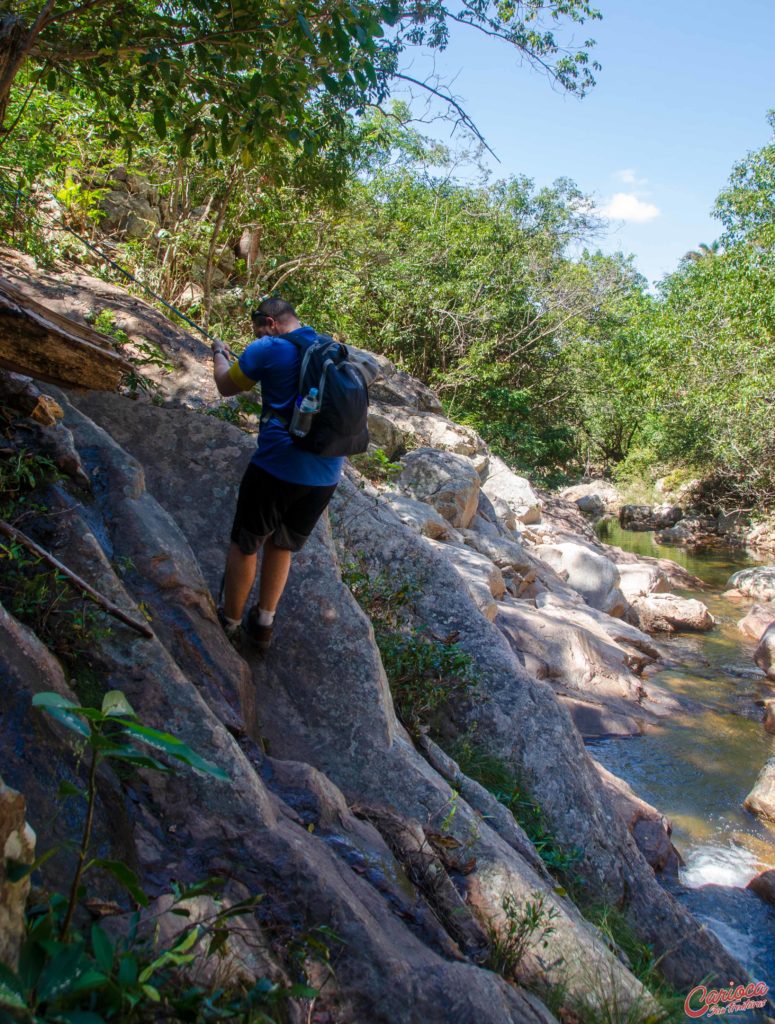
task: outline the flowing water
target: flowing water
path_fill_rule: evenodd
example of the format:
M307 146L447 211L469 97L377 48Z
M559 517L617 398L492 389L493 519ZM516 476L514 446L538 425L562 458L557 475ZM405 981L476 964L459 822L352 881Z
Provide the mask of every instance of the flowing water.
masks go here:
M775 754L775 738L765 733L756 699L775 696L775 684L768 682L751 660L755 644L746 640L735 625L754 602L736 603L721 596L731 573L757 562L736 549L716 547L700 551L656 545L651 533L623 531L616 522L602 526L601 540L639 554L670 558L710 585L709 591L675 591L683 596L698 598L708 606L717 623L709 634L684 633L661 637L671 664L649 678L664 688L702 703L705 710L670 717L637 738L590 741L589 751L610 770L628 782L637 794L667 815L673 823L673 841L686 863L679 876L683 886L679 897L697 917L707 924L757 978L775 988L775 909L744 888L749 879L766 868L775 868L775 825L759 820L741 806L766 759Z

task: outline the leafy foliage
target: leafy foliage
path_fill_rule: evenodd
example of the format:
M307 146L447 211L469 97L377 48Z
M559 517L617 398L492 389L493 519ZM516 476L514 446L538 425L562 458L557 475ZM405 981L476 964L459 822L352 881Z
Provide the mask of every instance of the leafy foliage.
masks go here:
M432 722L434 713L450 700L468 695L477 686L471 659L451 638L439 638L426 628L413 625L411 619L411 603L421 586L420 581L407 579L398 581L385 572L370 574L364 564L355 561L343 567L343 579L372 621L376 641L391 688L397 715L411 732L417 733Z
M482 785L510 810L515 819L525 831L542 860L554 874L566 880L572 878L572 869L582 855L582 851L577 848L566 850L561 846L549 829L542 809L529 795L515 773L505 762L476 745L470 737L457 742L452 754L464 773Z
M215 908L209 918L183 925L167 945L160 944L152 919L135 911L126 930L107 929L97 922L83 932L72 928L75 911L84 893L83 878L91 870L107 871L126 889L134 903L146 909L150 903L134 872L122 862L89 856L98 767L106 760L164 772L172 769L157 757L199 770L225 782L229 777L177 738L140 723L123 693L114 690L105 694L100 709L78 705L56 693L42 692L34 696L32 703L78 736L89 755L88 785L84 792L66 782L60 789L60 799L83 798L87 805L77 864L68 898L57 893L30 908L17 972L0 963L0 1023L103 1024L107 1021L140 1022L164 1019L198 1022L237 1020L250 1024L283 1020L282 1008L289 998L315 996L315 990L301 984L286 987L263 977L248 989L198 985L186 980L185 968L198 958L216 957L228 942L230 922L253 912L261 900L260 894L217 908L223 879L213 878L185 888L173 882L173 899L166 911L184 919L191 916L186 902L192 897L212 895ZM53 848L31 865L10 864L8 878L17 882L41 866L57 849Z
M552 922L560 915L555 907L546 908L547 896L545 892L536 892L532 899L520 904L513 893L506 893L501 901L506 924L489 923L487 929L490 951L487 966L507 979L514 980L520 963L531 946L547 947L549 938L555 929Z
M586 0L535 0L506 4L466 1L454 12L437 0L334 0L323 10L312 0L302 0L291 9L273 0L245 0L223 8L198 0L177 7L136 0L117 6L105 0L63 9L50 2L40 7L31 0L14 0L0 40L0 126L4 121L10 90L20 69L27 64L36 88L90 95L117 138L134 139L137 110L150 114L158 139L171 138L182 157L198 149L213 158L240 150L248 162L280 141L303 146L309 153L333 142L346 125L346 113L386 99L392 77L409 78L399 67L399 55L409 46L445 47L452 22L505 41L568 90L583 93L593 82L596 65L589 60L590 39L579 48L556 39L556 28L563 20L571 25L601 16Z

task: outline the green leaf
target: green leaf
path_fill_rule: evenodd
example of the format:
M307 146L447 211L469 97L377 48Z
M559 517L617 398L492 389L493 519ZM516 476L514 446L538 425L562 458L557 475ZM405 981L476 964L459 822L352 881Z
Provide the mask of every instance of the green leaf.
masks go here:
M103 756L107 758L127 761L140 767L144 767L164 773L170 773L171 769L160 761L146 754L144 754L136 748L130 745L120 746L122 747L107 745L103 751Z
M24 988L20 980L14 972L4 963L0 962L0 1006L4 1006L12 1008L24 1009L27 1004Z
M126 731L141 738L147 744L168 754L176 759L223 781L230 781L229 775L217 766L207 761L176 737L130 721L122 720L122 724Z
M36 986L36 996L40 1002L52 1000L66 992L72 987L77 980L89 968L89 960L85 957L82 945L76 943L67 946L57 953L42 970Z
M161 997L159 991L152 985L145 983L142 985L142 989L146 996L153 1002L157 1003L161 1001Z
M296 998L311 999L316 998L319 994L319 990L299 983L297 983L292 985L288 991L288 995L292 998Z
M55 692L49 691L43 691L34 695L32 699L32 706L46 708L74 708L78 706L75 703L67 698Z
M77 712L81 710L71 701L54 692L44 691L33 696L32 705L43 710L65 726L87 738L91 735L88 727L81 719Z
M91 943L96 962L99 968L108 975L112 971L114 955L114 949L113 944L105 931L100 925L95 923L92 927L91 932Z
M107 975L99 971L89 968L73 982L69 989L69 995L80 994L84 994L95 990L104 987L109 980Z
M131 987L137 983L138 973L138 966L137 959L131 954L127 954L122 957L119 967L118 976L119 985L126 987Z
M80 789L72 783L63 780L58 787L57 796L63 799L72 796L76 796L85 798L86 794L84 790Z
M160 108L155 108L153 115L153 122L155 130L161 140L165 139L167 132L166 117L164 111Z
M302 12L297 12L297 19L298 23L305 35L314 46L316 44L316 40L309 22Z
M107 871L122 884L136 902L144 907L148 906L148 898L140 886L139 881L135 873L125 863L100 858L92 861L90 866L100 868Z
M136 714L123 692L119 690L111 690L106 693L103 698L101 710L103 715L108 716L118 716L136 717Z

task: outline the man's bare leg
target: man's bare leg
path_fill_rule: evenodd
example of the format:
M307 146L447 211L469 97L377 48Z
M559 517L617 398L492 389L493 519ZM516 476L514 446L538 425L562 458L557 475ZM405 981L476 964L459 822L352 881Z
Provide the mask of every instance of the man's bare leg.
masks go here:
M259 609L265 612L274 613L284 590L286 585L291 565L291 552L287 550L276 547L270 538L264 543L260 575L259 598Z
M243 616L243 611L255 579L257 560L256 554L248 555L244 554L235 542L231 542L227 558L223 611L227 618L239 622Z

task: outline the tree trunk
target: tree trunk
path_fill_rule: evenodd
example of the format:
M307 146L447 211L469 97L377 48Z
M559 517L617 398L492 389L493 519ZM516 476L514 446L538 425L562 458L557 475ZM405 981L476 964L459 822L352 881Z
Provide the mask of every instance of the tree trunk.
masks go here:
M3 131L8 104L13 83L26 57L29 41L28 34L22 21L17 15L9 14L0 19L0 134Z

